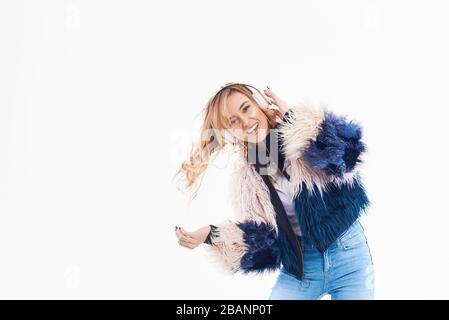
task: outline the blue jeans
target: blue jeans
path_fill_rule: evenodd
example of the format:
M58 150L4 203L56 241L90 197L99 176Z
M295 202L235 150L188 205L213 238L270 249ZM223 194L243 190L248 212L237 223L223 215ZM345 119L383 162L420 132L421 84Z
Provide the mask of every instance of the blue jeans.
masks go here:
M348 299L353 300L374 299L374 271L372 258L363 228L359 221L357 221L333 242L328 249L322 253L315 248L314 244L302 242L304 265L304 279L300 280L289 273L282 267L269 296L269 300L306 300L321 299L325 294L330 294L332 299Z

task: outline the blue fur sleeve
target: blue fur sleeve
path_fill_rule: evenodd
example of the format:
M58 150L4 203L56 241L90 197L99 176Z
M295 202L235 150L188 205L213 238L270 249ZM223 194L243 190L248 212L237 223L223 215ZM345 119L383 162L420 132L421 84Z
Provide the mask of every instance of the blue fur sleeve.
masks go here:
M344 173L352 171L357 163L361 162L360 158L360 154L366 151L366 145L361 141L362 135L362 130L359 125L352 121L348 121L342 116L338 116L331 112L326 111L325 116L320 128L319 133L315 141L312 141L308 148L304 152L303 157L312 168L322 170L329 175L334 175L338 177L342 177Z
M248 246L248 250L242 258L240 264L240 270L244 273L260 273L274 271L280 267L280 252L278 247L274 230L271 230L267 224L261 223L257 225L254 221L246 221L237 224L239 228L243 231L243 239Z

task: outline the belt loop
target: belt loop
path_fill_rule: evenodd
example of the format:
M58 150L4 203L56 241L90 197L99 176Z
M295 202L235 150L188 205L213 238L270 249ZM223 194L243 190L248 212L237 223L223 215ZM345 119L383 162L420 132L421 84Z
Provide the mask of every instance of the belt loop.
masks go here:
M343 248L343 244L340 238L337 240L337 245L339 248Z

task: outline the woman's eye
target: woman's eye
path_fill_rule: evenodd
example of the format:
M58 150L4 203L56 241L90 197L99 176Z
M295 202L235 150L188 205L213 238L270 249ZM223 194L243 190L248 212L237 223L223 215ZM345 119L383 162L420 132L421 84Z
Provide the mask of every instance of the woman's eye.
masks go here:
M247 106L242 109L245 111L250 107L248 106Z

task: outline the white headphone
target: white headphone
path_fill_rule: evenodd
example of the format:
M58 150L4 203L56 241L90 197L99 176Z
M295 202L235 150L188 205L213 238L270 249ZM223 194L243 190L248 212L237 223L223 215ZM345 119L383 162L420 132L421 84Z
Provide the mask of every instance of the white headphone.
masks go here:
M220 88L213 96L214 99L223 89L224 89L230 86L235 85L242 85L244 86L251 91L252 95L252 96L262 107L269 108L270 103L266 98L261 92L261 91L256 88L253 86L247 84L241 83L236 83L230 82Z

